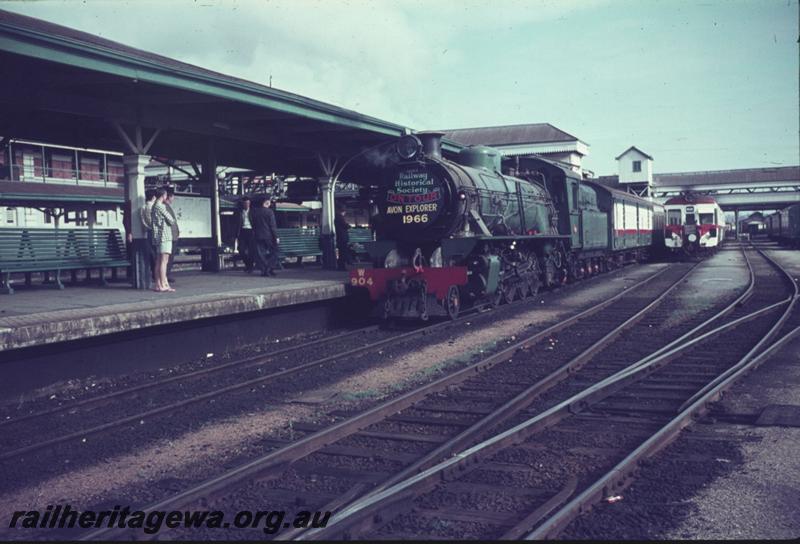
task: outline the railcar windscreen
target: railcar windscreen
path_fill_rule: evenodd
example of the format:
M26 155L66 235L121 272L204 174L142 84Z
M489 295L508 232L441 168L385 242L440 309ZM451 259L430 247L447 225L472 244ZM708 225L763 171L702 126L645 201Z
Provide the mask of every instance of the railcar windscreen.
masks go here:
M667 211L668 223L670 225L681 225L681 210L677 209L672 209Z

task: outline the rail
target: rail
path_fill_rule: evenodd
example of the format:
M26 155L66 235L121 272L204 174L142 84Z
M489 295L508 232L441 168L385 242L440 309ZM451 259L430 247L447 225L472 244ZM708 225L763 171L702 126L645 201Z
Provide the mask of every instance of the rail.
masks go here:
M143 508L143 512L181 507L196 500L217 494L223 490L258 477L263 477L281 470L290 464L330 444L411 406L434 393L441 391L470 377L483 373L493 366L508 360L519 350L543 340L557 331L567 328L578 321L594 314L655 279L666 271L667 267L597 305L536 333L488 357L432 382L298 440L183 492ZM83 540L106 538L112 530L103 529L84 535Z
M419 473L364 497L348 505L336 515L325 529L316 529L299 534L298 540L330 538L336 535L352 536L346 532L382 510L416 495L420 489L424 489L450 474L456 474L498 450L548 427L608 397L628 384L668 363L677 355L710 338L771 312L788 302L787 310L771 329L768 338L781 326L797 298L797 286L792 282L795 291L791 297L759 309L690 340L679 347L668 349L663 348L657 356L652 355L597 383L528 420ZM566 519L564 511L574 514L605 490L614 488L611 480L628 474L639 457L633 455L626 466L616 467L609 477L582 494L529 536L537 538L554 536L553 526ZM533 525L552 511L573 492L565 494L560 493L554 503L550 501L524 520ZM754 274L749 258L744 254L752 277L748 289L724 310L705 322L705 326L732 311L741 301L752 293ZM735 378L732 374L689 407L695 410ZM665 432L674 432L679 423L687 424L692 414L688 412ZM743 360L751 357L754 350L750 350ZM653 443L649 441L642 448L648 448ZM746 367L742 367L735 375L739 375Z

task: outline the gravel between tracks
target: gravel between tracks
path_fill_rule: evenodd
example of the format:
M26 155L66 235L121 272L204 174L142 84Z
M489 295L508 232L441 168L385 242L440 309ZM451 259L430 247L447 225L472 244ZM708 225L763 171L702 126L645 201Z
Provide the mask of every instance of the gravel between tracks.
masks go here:
M767 405L776 404L800 406L800 340L795 340L759 368L735 384L713 408L711 414L683 432L676 442L644 464L630 488L623 492L623 500L613 504L598 505L576 520L559 536L563 539L645 540L722 539L752 540L771 539L796 539L800 533L800 461L797 452L800 447L800 427L768 427L726 422L726 417L750 418L753 422ZM800 254L789 251L769 251L770 255L800 278Z
M620 275L579 286L556 297L557 303L544 307L537 304L527 311L510 318L495 321L490 326L461 331L461 336L454 341L425 347L393 359L389 365L377 368L369 368L358 374L303 394L302 398L316 397L324 400L316 404L299 404L265 409L214 422L174 437L148 444L135 451L120 455L109 455L93 460L91 464L65 474L59 474L13 492L0 494L0 510L5 516L11 509L30 508L69 500L73 507L84 507L111 499L136 504L161 496L163 492L151 487L167 479L179 482L199 481L219 472L224 467L256 455L259 440L286 425L288 421L314 420L335 409L352 409L390 395L398 394L402 386L431 380L437 376L435 370L495 344L498 340L519 334L529 326L551 322L605 299L656 271L661 265L645 265L623 271Z

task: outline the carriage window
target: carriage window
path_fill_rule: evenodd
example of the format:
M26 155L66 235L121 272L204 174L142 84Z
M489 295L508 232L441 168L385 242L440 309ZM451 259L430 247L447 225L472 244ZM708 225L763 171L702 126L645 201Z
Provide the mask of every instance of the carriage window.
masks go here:
M672 210L668 210L667 214L668 218L668 225L681 225L681 210L677 209Z
M695 225L695 214L691 213L687 213L686 216L686 224L689 225Z
M712 224L714 223L713 219L714 215L713 213L701 213L699 217L700 217L700 224Z

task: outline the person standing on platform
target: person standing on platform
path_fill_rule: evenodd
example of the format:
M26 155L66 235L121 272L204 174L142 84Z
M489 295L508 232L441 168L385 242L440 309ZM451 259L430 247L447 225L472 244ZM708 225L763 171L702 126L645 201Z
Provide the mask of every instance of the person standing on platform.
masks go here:
M252 214L250 198L246 196L242 198L240 208L238 211L237 224L237 237L238 252L241 257L245 267L245 272L252 272L254 251L253 244L254 240L251 216Z
M146 234L147 242L147 250L145 253L145 259L150 270L152 279L156 280L156 249L154 245L152 213L153 206L156 201L156 190L152 189L148 189L145 193L145 204L140 210L140 219Z
M344 211L340 211L335 214L334 222L336 245L338 252L338 270L346 270L347 265L351 262L350 256L349 237L349 232L350 226L344 216Z
M262 276L275 276L276 259L278 248L280 241L278 237L277 225L274 212L270 209L271 199L267 196L257 204L253 211L251 219L254 232L255 260L262 273Z
M165 202L166 211L170 214L172 221L171 225L172 237L172 246L167 267L167 274L170 284L174 282L172 271L174 262L174 258L178 251L178 243L180 232L179 230L177 217L172 207L174 200L175 193L173 187L167 186L166 188L167 194Z
M167 210L165 202L167 195L167 191L163 188L156 189L156 199L152 209L152 214L153 236L155 245L157 249L155 291L159 292L176 291L170 285L167 273L168 262L173 248L172 231L172 224L173 220L171 215Z

